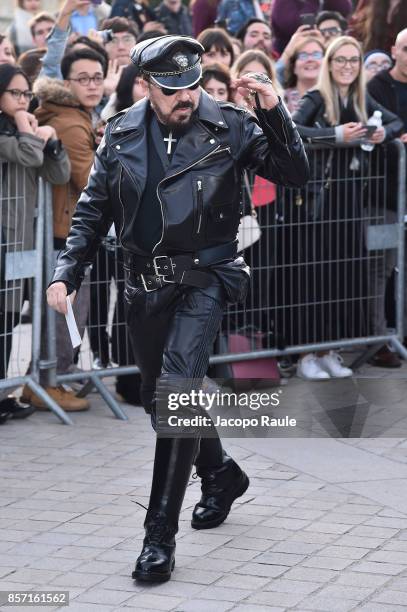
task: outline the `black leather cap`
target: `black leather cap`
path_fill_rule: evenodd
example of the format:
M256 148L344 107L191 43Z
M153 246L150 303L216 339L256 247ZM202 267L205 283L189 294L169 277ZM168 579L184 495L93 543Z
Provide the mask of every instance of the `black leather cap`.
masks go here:
M130 55L133 63L138 66L141 72L149 76L151 80L160 86L171 89L182 89L190 87L199 81L202 73L201 62L201 56L205 48L197 41L191 37L183 36L167 35L146 40L139 43L133 48Z

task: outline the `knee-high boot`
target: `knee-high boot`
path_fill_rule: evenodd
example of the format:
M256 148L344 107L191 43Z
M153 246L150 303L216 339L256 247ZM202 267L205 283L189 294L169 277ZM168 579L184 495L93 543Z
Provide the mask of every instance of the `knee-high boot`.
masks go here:
M197 438L157 438L156 445L152 485L149 506L144 524L146 533L141 554L137 560L135 569L132 575L134 579L150 582L159 582L168 580L175 565L175 535L178 530L178 520L185 493L195 456L198 442Z

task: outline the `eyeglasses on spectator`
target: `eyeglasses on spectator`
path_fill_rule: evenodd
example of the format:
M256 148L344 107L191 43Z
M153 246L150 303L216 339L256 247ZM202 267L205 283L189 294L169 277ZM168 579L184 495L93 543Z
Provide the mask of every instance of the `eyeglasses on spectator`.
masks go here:
M334 27L320 28L319 30L324 37L328 38L332 36L343 34L343 30L341 28L333 26Z
M7 92L11 94L16 100L20 100L22 96L28 103L32 100L34 96L33 92L28 90L24 91L17 89L6 89L5 92Z
M306 52L302 51L304 52L299 52L297 55L297 59L302 60L300 61L305 61L309 59L317 60L321 60L323 59L323 55L322 51L314 51L310 53Z
M332 62L336 63L339 67L344 67L348 64L352 66L355 66L359 64L361 60L361 58L357 56L354 56L350 58L347 58L343 56L339 56L332 58Z
M135 37L129 34L122 37L112 36L111 39L105 44L110 44L114 46L118 46L121 43L127 45L133 45L135 42Z
M65 80L71 81L78 82L80 85L85 86L89 85L92 80L96 84L94 85L99 85L103 84L104 80L104 79L103 75L96 75L92 77L91 78L89 75L85 75L78 78L69 78Z
M377 71L386 70L390 69L392 67L392 63L388 60L384 60L381 62L377 62L373 61L368 63L365 65L365 69L377 72Z

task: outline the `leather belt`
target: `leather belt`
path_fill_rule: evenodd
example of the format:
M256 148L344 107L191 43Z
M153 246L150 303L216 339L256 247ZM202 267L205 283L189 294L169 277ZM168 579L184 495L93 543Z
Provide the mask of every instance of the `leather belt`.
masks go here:
M178 254L169 256L165 255L160 255L153 257L146 257L125 252L125 268L129 271L135 273L140 276L141 284L147 292L156 290L167 284L185 284L203 288L208 287L213 281L213 276L209 273L199 269L224 260L235 258L237 251L237 242L233 241L225 244L207 248L193 253Z
M140 274L140 281L139 285L144 287L146 292L153 291L162 287L167 284L185 284L201 288L205 288L209 286L213 283L213 275L208 272L193 270L187 270L179 274L175 274L169 277L165 276Z

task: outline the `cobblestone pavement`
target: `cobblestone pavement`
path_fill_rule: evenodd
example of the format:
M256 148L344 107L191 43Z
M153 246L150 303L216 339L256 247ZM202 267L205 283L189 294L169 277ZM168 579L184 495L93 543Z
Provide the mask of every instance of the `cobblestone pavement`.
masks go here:
M124 406L130 422L117 421L98 395L91 395L91 411L74 415L75 427L64 426L50 413L37 413L25 421L9 421L0 428L0 590L69 590L71 612L172 610L182 612L204 611L279 612L283 610L341 612L359 610L368 612L407 611L407 442L405 438L349 439L226 439L225 447L250 475L251 487L235 505L226 523L211 531L193 531L189 525L191 511L199 496L199 481L191 478L183 508L177 542L176 567L171 581L161 585L139 587L129 577L142 544L144 511L136 502L147 505L155 437L141 408ZM407 380L407 367L392 377L391 387L398 390ZM289 382L299 397L303 391L300 380ZM17 610L52 610L56 607L21 607Z

